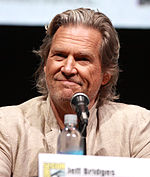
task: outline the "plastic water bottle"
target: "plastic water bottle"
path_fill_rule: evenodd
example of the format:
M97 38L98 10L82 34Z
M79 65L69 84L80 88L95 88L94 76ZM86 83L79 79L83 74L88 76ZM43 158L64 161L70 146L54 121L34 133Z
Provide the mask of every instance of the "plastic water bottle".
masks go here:
M77 129L76 127L77 123L77 115L73 114L66 114L64 117L64 121L65 127L62 131L58 137L57 146L57 153L60 154L70 154L79 155L83 155L83 145L82 138L80 133Z

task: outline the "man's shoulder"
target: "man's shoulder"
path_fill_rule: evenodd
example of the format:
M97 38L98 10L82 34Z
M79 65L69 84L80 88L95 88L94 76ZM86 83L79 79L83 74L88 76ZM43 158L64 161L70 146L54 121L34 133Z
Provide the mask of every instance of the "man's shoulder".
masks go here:
M42 142L41 144L42 138L41 131L43 127L42 126L42 121L44 120L43 116L44 112L43 109L45 109L46 103L47 101L42 97L36 97L34 98L29 100L19 105L2 107L0 109L0 146L2 146L3 151L6 156L10 158L13 158L14 164L15 165L16 158L20 158L25 156L20 156L18 155L28 151L29 155L30 153L30 149L32 150L33 149L39 145L41 148L42 144ZM36 143L34 144L35 141L37 141L37 146ZM39 137L38 141L36 138ZM29 146L33 146L33 148L31 147Z
M6 106L0 108L0 120L11 121L16 121L14 120L18 121L18 118L26 117L27 119L27 115L28 115L32 113L36 114L37 109L39 112L41 108L46 102L46 101L43 96L38 96L40 97L36 97L24 102L24 103L18 105Z
M110 102L112 101L109 102L105 104L101 107L99 107L99 112L103 112L103 114L108 114L112 116L115 116L126 117L127 120L129 118L130 120L135 119L139 117L141 119L149 119L150 121L150 110L147 109L143 107L136 105L122 103L116 102Z
M108 101L110 102L108 102L101 107L103 108L99 107L99 109L109 109L116 110L121 111L119 110L124 111L129 111L127 110L132 111L148 111L149 113L150 110L147 109L138 105L130 104L129 104L118 102Z

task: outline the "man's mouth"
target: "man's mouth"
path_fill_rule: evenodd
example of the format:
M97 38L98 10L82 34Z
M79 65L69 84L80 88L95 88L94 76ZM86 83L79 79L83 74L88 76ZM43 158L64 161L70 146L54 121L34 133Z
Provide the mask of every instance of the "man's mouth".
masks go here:
M64 80L59 81L66 85L76 85L77 83L72 81Z
M76 87L77 85L80 86L82 85L80 82L67 80L56 80L60 82L65 86L68 87Z
M72 85L78 85L82 86L83 85L82 82L74 78L64 78L58 77L54 77L55 82L56 81L59 81L63 83L63 84Z

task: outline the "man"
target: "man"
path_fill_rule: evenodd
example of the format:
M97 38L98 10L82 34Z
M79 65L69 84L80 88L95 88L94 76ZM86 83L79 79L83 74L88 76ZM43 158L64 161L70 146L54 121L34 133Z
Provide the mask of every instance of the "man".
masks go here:
M75 10L70 10L56 15L48 27L43 43L40 49L37 53L41 56L41 64L37 72L38 74L37 86L40 92L43 96L32 99L18 106L14 106L4 107L0 109L0 176L7 177L11 175L15 177L20 177L37 176L38 164L37 157L40 152L57 153L57 138L60 131L64 127L63 119L65 114L74 112L70 105L70 100L75 93L80 92L87 94L90 100L89 108L90 114L87 130L87 155L111 156L132 157L146 158L150 157L150 138L149 134L150 128L150 111L137 106L112 102L116 97L115 88L118 77L119 68L118 65L119 47L120 47L117 34L109 19L104 14L88 9L79 8Z

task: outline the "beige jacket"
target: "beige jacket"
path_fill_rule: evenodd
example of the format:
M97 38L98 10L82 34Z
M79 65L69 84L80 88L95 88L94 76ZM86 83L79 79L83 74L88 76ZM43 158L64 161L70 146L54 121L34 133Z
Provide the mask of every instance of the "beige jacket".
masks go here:
M56 143L59 132L59 128L48 100L44 100L42 96L41 97L37 97L17 106L2 107L0 110L0 177L10 177L11 174L14 177L32 177L38 175L38 154L41 152L56 153ZM90 116L87 131L87 154L92 155L110 156L133 157L150 157L150 111L140 107L136 106L119 103L110 102L110 103L101 107L97 110L94 105L90 112Z

